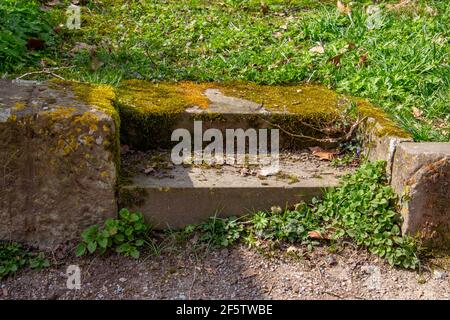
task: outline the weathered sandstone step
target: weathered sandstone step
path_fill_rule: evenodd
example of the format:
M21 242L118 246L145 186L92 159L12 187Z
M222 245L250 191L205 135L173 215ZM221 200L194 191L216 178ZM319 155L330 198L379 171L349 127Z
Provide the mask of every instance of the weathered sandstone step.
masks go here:
M115 196L118 154L118 115L111 103L114 93L111 88L64 82L41 84L19 84L0 80L0 240L14 240L42 246L49 246L67 240L78 238L81 231L93 224L102 222L105 218L115 216L117 209Z
M120 206L129 208L142 212L147 220L159 228L177 228L190 224L200 222L216 214L221 217L230 216L239 216L262 210L269 210L273 206L279 206L285 208L321 195L325 188L337 186L339 177L350 170L333 168L330 163L317 161L308 153L281 153L278 170L258 166L228 165L217 165L213 166L199 165L173 165L169 160L168 153L159 153L155 151L148 159L141 154L129 155L123 159L124 171L131 172L131 177L126 185L120 187Z

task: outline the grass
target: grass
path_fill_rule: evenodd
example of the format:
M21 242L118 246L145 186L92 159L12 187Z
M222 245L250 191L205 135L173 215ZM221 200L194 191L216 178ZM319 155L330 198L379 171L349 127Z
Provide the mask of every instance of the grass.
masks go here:
M418 141L450 141L449 89L450 75L448 63L448 23L450 16L450 3L446 1L411 1L407 5L391 8L386 2L379 5L380 13L369 15L366 10L371 1L360 1L353 3L351 15L338 12L334 1L282 0L265 1L267 9L256 0L224 0L136 1L112 0L103 2L91 1L82 10L82 28L78 30L61 29L50 38L55 43L41 53L41 63L48 67L69 66L74 68L58 70L64 77L89 82L117 84L123 79L139 78L157 81L165 80L223 81L242 80L265 84L279 84L303 82L320 82L338 91L367 98L384 109ZM38 58L0 68L0 70L11 72L10 76L41 68ZM50 21L64 22L65 4L58 5L48 12ZM323 53L311 52L319 43L324 49ZM96 46L90 50L81 48L80 43Z

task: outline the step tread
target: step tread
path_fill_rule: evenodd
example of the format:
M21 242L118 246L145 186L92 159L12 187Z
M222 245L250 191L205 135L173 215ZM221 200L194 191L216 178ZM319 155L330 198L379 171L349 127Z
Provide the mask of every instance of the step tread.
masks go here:
M306 152L290 153L280 153L279 170L268 169L257 165L246 166L242 165L218 165L214 166L194 165L175 165L171 164L168 152L149 152L128 156L125 162L125 169L130 171L130 166L135 166L135 174L131 177L129 186L145 188L272 188L320 188L338 185L338 178L351 171L351 168L334 168L329 161L319 161L310 153ZM158 159L158 163L153 162L154 157ZM166 159L166 163L160 160Z

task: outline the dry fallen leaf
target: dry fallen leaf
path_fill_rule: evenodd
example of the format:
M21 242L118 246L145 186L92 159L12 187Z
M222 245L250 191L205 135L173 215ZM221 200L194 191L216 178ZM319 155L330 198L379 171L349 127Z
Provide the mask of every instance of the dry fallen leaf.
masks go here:
M310 149L313 155L321 160L325 160L329 161L333 159L337 156L338 152L335 150L325 150L319 147L312 147L308 148Z
M367 61L368 57L368 53L367 52L361 56L358 63L358 66L363 66Z
M317 45L309 49L309 52L313 53L322 54L325 52L323 45L320 43L317 44Z
M308 234L309 237L313 239L323 239L323 238L322 234L318 231L309 231Z
M268 14L269 10L269 8L267 4L263 2L262 2L260 6L261 8L261 10L264 15Z
M325 160L329 161L334 159L336 155L336 153L334 152L326 151L323 151L319 152L313 152L313 155L320 159L321 160Z
M350 7L345 5L345 4L338 0L337 3L337 8L341 13L345 13L347 14L351 13L351 9Z
M422 117L423 113L424 112L416 107L412 107L412 110L413 114L416 119L420 119Z
M339 54L333 57L329 58L329 60L328 61L337 66L341 65L340 64L341 59L343 55L342 53L340 54Z

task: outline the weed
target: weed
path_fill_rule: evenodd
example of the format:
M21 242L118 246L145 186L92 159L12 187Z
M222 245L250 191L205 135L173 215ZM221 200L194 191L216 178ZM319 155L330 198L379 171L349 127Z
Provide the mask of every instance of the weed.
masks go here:
M317 202L314 212L322 219L328 230L332 230L333 239L350 238L360 246L366 247L373 253L385 258L392 265L400 265L406 268L415 268L419 262L415 254L417 248L414 239L408 236L401 236L399 225L402 217L396 212L397 197L392 188L387 184L384 170L385 162L381 162L363 164L356 172L343 178L341 186L325 193L322 200Z
M141 213L132 213L125 209L120 210L118 219L107 219L101 229L98 225L91 226L81 234L82 240L78 245L76 249L76 255L81 256L87 253L92 254L97 251L102 254L108 249L112 249L121 254L135 258L139 258L140 255L139 248L145 245L153 246L153 243L148 236L150 227L144 223L144 219Z
M185 240L196 235L198 243L204 243L209 247L226 247L240 241L256 248L275 247L281 242L298 243L306 246L309 251L323 240L330 241L334 247L336 241L344 241L351 240L361 247L365 247L371 252L384 258L392 265L415 269L419 263L417 256L417 242L409 236L401 236L399 226L402 218L396 211L397 197L391 187L387 184L384 170L385 162L381 162L365 163L353 173L342 178L341 186L334 189L326 190L322 199L313 199L312 204L300 203L291 210L272 210L272 212L258 212L253 215L240 218L221 218L213 217L203 224L197 225L189 225L179 232Z
M50 266L49 262L46 258L44 252L35 253L25 248L21 245L17 243L12 243L0 242L0 279L1 279L9 275L15 274L19 270L26 267L39 270Z

